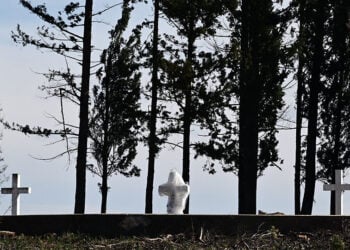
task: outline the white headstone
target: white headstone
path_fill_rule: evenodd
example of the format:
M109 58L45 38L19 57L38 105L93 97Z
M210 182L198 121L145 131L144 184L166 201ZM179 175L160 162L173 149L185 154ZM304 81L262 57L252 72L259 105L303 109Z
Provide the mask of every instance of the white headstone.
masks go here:
M12 173L12 188L2 188L1 191L2 194L12 194L12 215L19 215L20 213L20 199L19 194L27 194L31 192L31 191L29 187L19 187L20 185L20 177L18 174L14 173L13 175Z
M189 185L186 184L180 174L175 170L171 170L169 174L168 181L168 182L164 184L159 186L159 192L160 196L168 196L167 211L168 214L182 214L186 204L186 200L189 194L190 190Z
M343 192L346 190L350 190L350 184L343 184L342 170L335 170L335 184L324 184L323 186L323 190L326 191L335 191L335 213L336 215L340 215L343 214Z

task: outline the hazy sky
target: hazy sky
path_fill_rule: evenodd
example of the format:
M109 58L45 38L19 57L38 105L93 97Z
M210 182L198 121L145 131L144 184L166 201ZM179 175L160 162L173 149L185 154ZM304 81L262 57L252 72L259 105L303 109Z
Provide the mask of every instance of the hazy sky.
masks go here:
M30 14L15 0L2 0L0 8L0 106L3 110L3 116L7 121L33 125L48 126L58 126L53 120L48 118L48 114L58 116L60 111L57 100L45 99L45 94L37 88L45 83L45 79L35 72L45 72L50 68L61 68L64 64L63 59L51 53L44 53L32 47L24 47L14 44L10 37L11 31L19 24L29 33L34 34L36 26L43 23L35 16ZM52 161L41 161L34 158L47 157L59 153L64 149L62 144L52 145L53 139L39 138L5 130L0 142L7 167L7 174L10 178L11 173L19 173L21 177L21 186L31 186L32 194L21 195L21 214L49 214L72 213L74 208L75 178L75 158L70 165L65 157ZM237 214L237 177L229 173L223 173L220 168L214 176L202 171L204 159L191 160L191 195L190 212L194 214ZM285 161L281 167L283 171L276 169L267 170L264 175L258 181L258 192L257 209L272 212L278 211L290 214L294 213L293 192L294 171L293 167L294 157L294 131L289 132L281 132L279 136L280 142L279 148L280 156ZM108 205L107 212L112 213L143 213L147 170L147 149L140 146L136 163L142 170L140 178L127 178L120 176L113 176L109 180L110 191L108 195ZM154 187L154 213L166 213L166 197L159 197L157 192L158 186L166 181L170 169L175 168L181 172L181 152L165 149L160 155L156 162L156 171ZM87 172L87 186L86 213L98 213L100 209L100 196L97 186L100 178ZM316 187L314 214L328 214L329 208L329 192L322 191L322 186L319 182ZM107 31L111 28L99 24L94 26L93 33L94 42L103 49L108 43L108 36ZM10 195L0 195L0 214L9 213ZM137 22L151 16L150 8L144 6L135 11ZM77 113L75 108L68 107L66 111L68 119L73 123L77 123ZM113 10L104 19L114 24L121 14L118 10ZM350 192L344 194L344 213L350 214ZM105 3L113 4L117 1L96 1L95 9L101 9ZM47 1L49 8L57 9L58 1ZM11 186L11 177L3 186ZM36 0L31 3L39 4L43 2Z

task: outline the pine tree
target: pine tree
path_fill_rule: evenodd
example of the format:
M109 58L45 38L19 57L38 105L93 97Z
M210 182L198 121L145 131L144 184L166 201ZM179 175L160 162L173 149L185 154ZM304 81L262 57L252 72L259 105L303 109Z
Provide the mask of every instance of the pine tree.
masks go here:
M80 101L79 124L78 147L77 155L76 174L76 181L75 204L74 213L84 213L85 211L86 173L87 147L89 132L88 123L89 125L89 119L88 115L89 111L90 80L91 54L91 45L92 23L92 16L93 0L86 0L85 4L84 27L83 44L82 73L82 77L80 95L79 99Z
M151 113L149 119L149 136L148 141L149 153L148 162L147 183L146 190L145 209L145 213L152 213L153 209L153 187L155 166L155 162L156 154L159 150L157 147L157 125L156 127L157 121L158 86L159 84L158 74L159 68L159 52L158 48L159 38L159 0L154 0L154 11L153 30L152 53L152 69L151 106Z
M275 135L278 110L282 109L283 101L282 82L286 76L285 72L279 73L279 65L281 58L280 50L281 44L281 34L277 28L277 24L274 20L273 6L272 1L254 1L244 0L242 5L241 54L239 88L239 169L238 175L239 179L239 213L248 214L256 214L256 189L259 165L266 166L270 163L277 160L277 154L270 150L277 146L277 141ZM267 135L264 140L259 139L259 132L263 132Z
M88 126L89 120L88 116L90 84L91 38L92 14L93 0L85 0L85 12L79 12L81 5L77 2L72 2L66 5L63 11L59 11L57 17L51 15L44 4L33 6L29 1L21 0L20 3L24 7L44 21L44 25L37 28L38 32L37 38L31 36L24 32L18 24L17 30L11 35L14 41L23 45L32 45L44 51L48 50L64 57L67 63L67 71L54 70L50 70L45 76L49 82L54 84L50 86L43 86L42 89L47 91L48 95L60 98L62 117L60 122L63 126L62 130L54 130L38 127L33 128L27 125L23 126L17 124L13 125L5 124L8 128L21 131L24 133L40 135L41 136L59 135L66 140L66 151L58 156L77 150L69 147L68 135L78 136L78 152L76 168L76 174L75 213L84 213L85 205L85 188L86 166L87 143L89 132ZM78 105L80 109L79 118L79 130L77 134L65 123L62 98L64 98ZM70 71L69 60L79 63L82 68L81 78ZM79 34L82 26L84 30L82 35Z
M88 165L88 169L102 178L102 183L99 184L102 196L101 213L106 213L107 205L108 179L112 174L117 173L121 174L127 177L135 176L139 176L141 170L132 164L137 153L136 149L138 142L137 136L139 132L141 115L140 108L140 75L137 52L140 48L140 27L135 28L128 39L123 39L123 33L127 27L132 8L128 5L130 1L126 0L123 3L122 17L119 20L115 28L111 33L111 41L109 47L103 53L101 57L101 62L105 66L98 71L98 77L102 77L101 85L95 85L93 89L94 103L89 124L92 143L91 147L94 156L97 162L97 166L92 164Z
M38 28L38 39L32 37L27 34L18 26L16 32L13 32L12 37L15 42L20 43L24 46L30 44L40 49L52 51L67 58L80 62L82 66L82 73L81 84L77 87L74 77L69 68L64 72L53 70L46 75L51 82L58 78L66 83L58 87L56 86L43 88L48 91L49 95L60 97L65 97L78 104L80 108L78 142L78 154L76 168L76 183L75 204L74 213L84 213L85 205L85 189L86 167L87 137L88 139L88 110L90 71L91 43L92 10L93 0L85 0L85 13L77 13L77 9L80 7L78 2L67 4L63 12L59 12L57 17L50 15L47 11L45 4L34 6L28 1L24 0L20 0L20 3L32 13L36 15L44 21L45 25ZM74 32L74 29L81 25L83 18L84 33L82 36ZM28 126L24 126L30 133L42 135L40 129L32 129ZM69 131L62 122L64 127L61 133L65 138L67 136L66 132ZM76 58L68 53L81 53L81 59ZM43 128L44 135L49 135L52 131ZM57 33L50 31L49 25L59 31ZM69 152L68 145L67 152Z
M319 98L319 94L321 87L322 66L324 65L324 44L323 44L325 33L325 26L327 7L327 1L325 0L315 2L308 2L306 8L306 12L310 19L308 28L308 32L305 39L308 44L307 52L310 57L307 66L309 70L310 76L307 83L309 93L308 94L307 116L308 124L307 132L306 151L305 174L305 188L301 211L302 214L311 214L314 200L315 185L316 179L316 151L317 125Z
M180 37L184 37L184 41L180 42L175 38L171 36L167 36L175 47L169 47L163 41L163 46L166 51L171 54L170 60L163 60L163 68L169 80L167 96L171 95L171 99L179 105L179 119L182 121L180 126L178 118L175 127L170 126L170 130L178 132L180 131L183 135L183 142L182 146L183 158L182 167L183 165L182 176L185 182L190 183L190 160L191 138L191 126L197 118L196 112L198 108L197 94L202 85L199 82L197 54L196 42L199 38L209 36L215 33L214 27L218 22L217 18L222 12L222 6L215 1L208 0L206 1L191 1L185 0L167 1L165 0L160 2L161 9L169 20L174 24ZM184 212L189 213L189 200L188 198L186 207Z
M231 31L231 37L230 44L218 51L216 67L218 78L219 86L211 95L220 97L215 105L218 109L213 113L213 117L201 125L209 129L210 137L208 143L200 143L196 145L197 154L210 157L212 161L206 167L210 173L215 173L216 160L222 165L224 171L233 172L239 176L239 213L256 213L256 185L257 179L268 166L277 166L279 160L277 152L276 125L279 114L283 106L283 94L282 84L288 73L287 67L290 62L290 55L281 41L286 28L286 21L290 19L288 11L284 10L273 10L273 1L242 1L238 7L231 3L225 3L228 13Z
M350 53L349 47L350 39L346 24L348 21L348 15L347 11L350 5L347 1L331 1L331 13L334 13L328 20L330 26L327 26L326 35L329 37L327 45L327 59L325 67L325 74L326 80L321 92L320 102L321 106L320 113L320 139L321 143L317 153L318 159L320 166L317 172L317 177L325 182L331 183L335 183L335 170L349 168L350 152L349 134L350 128L348 124L350 103L349 94L349 69L350 63L349 59ZM331 194L331 206L330 213L335 215L335 200L334 191Z
M305 38L305 0L298 0L297 3L298 10L297 11L299 19L299 34L297 42L297 56L298 60L297 79L297 85L296 108L296 139L295 146L296 144L295 159L295 165L294 194L295 214L300 214L301 205L300 204L300 198L301 176L302 152L301 154L302 147L301 142L302 134L301 136L302 124L302 99L305 86L305 77L303 72L305 65L305 59L304 55L305 45L304 46Z

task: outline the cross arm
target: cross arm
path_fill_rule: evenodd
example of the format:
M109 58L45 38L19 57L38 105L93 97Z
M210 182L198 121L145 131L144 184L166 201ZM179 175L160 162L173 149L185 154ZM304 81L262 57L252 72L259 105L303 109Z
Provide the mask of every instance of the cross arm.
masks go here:
M167 184L163 184L159 186L158 191L160 196L168 196L172 193L172 189L171 186L166 183Z
M336 190L336 186L337 187L340 185L332 184L324 184L323 186L323 190L326 191L334 191ZM341 191L350 190L350 184L341 184L341 188L340 186Z
M190 191L189 185L184 184L186 185L177 186L176 188L177 192L184 194L188 194Z
M31 192L31 188L29 187L21 187L19 188L18 189L18 193L27 194L25 193L30 194Z
M30 194L31 192L31 188L25 187L19 187L21 188L16 188L15 190L12 188L1 188L1 194L6 194L19 193L23 194L27 193Z
M1 194L12 194L12 188L1 188Z

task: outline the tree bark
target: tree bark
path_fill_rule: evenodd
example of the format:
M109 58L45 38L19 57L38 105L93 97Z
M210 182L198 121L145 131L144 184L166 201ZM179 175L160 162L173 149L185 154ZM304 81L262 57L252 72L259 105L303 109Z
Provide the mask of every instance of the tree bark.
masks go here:
M343 90L345 69L344 67L346 59L345 60L346 50L346 30L345 25L347 21L347 7L345 1L339 1L335 6L334 16L333 39L333 48L335 51L338 58L337 66L337 70L334 83L336 90L336 94L335 98L337 103L335 112L334 127L334 149L332 163L332 174L331 179L332 183L335 183L335 170L342 169L340 162L341 148L340 150L341 144L342 119L343 101ZM335 192L333 191L331 192L330 213L331 215L335 215Z
M295 214L300 214L300 206L301 208L300 200L301 168L301 138L302 116L302 88L304 87L305 81L304 77L303 72L305 61L303 53L304 53L304 38L305 4L305 0L300 0L299 11L299 39L298 58L299 62L298 66L297 77L298 84L297 85L296 110L296 138L295 165L294 194Z
M101 194L101 213L106 213L107 208L107 204L108 186L108 177L107 173L108 161L107 163L104 159L103 161L103 172L102 177L101 190L100 188Z
M86 166L87 147L87 143L89 132L88 124L89 92L90 71L91 57L91 43L92 21L92 12L93 0L86 0L85 5L84 33L83 48L82 76L80 103L79 127L78 144L78 148L76 170L76 183L75 202L75 206L74 213L84 213L85 211Z
M307 140L305 179L305 189L301 212L303 214L311 214L313 206L316 177L315 171L316 172L315 162L316 158L316 149L317 127L319 90L321 82L321 65L323 61L323 49L324 27L324 15L325 1L317 2L314 24L315 22L315 33L313 39L314 49L312 59L312 68L310 86L310 95L308 117Z
M100 189L101 193L101 213L106 213L107 206L108 180L108 160L109 154L108 143L109 137L108 139L109 130L108 132L109 116L109 107L108 103L109 93L107 85L106 88L106 97L105 95L106 108L104 116L103 127L104 134L102 154L102 181Z
M303 83L302 76L299 75L302 74L303 66L301 66L301 59L299 58L298 80L297 93L297 97L296 104L297 108L296 113L296 141L295 162L295 170L294 189L295 193L294 193L295 215L300 214L300 198L301 166L301 136L302 116L301 111L302 99L301 95L302 95L301 90Z
M110 91L111 85L110 78L112 67L112 63L111 56L113 55L108 55L108 60L107 64L106 75L103 88L105 89L105 107L103 121L103 136L102 161L102 172L101 195L101 213L106 213L107 207L108 184L108 160L110 152L109 148L110 142L109 136L111 132L109 128L110 120L110 101L111 95Z
M342 167L340 163L340 151L342 123L342 111L343 107L342 94L342 89L344 79L343 74L344 74L343 69L343 65L342 67L344 61L342 57L339 62L339 79L337 76L336 84L338 85L337 88L337 104L335 112L334 139L334 149L332 163L333 168L332 171L332 182L334 185L335 181L335 171L341 169L342 169ZM331 215L335 215L335 193L333 190L331 193L331 202L330 213ZM345 56L345 51L344 54L339 57L341 57Z
M159 14L159 0L154 0L154 21L153 34L152 55L153 59L152 80L152 93L151 110L151 114L149 124L150 133L148 142L149 148L148 170L147 179L145 209L145 213L153 213L153 185L154 181L155 159L157 150L156 139L157 135L156 134L157 110L158 90L158 69L159 61L158 44L159 36L158 38Z
M256 199L257 173L258 137L258 116L259 90L258 71L257 58L252 55L251 47L254 42L252 38L254 35L251 29L252 1L248 0L242 0L242 19L241 42L241 52L240 79L240 91L239 96L240 100L239 123L239 160L238 183L238 210L239 214L256 214Z
M188 35L187 39L188 41L188 45L187 57L185 67L184 77L185 89L184 91L185 95L185 102L183 122L184 131L183 138L183 167L182 176L185 183L190 184L190 138L191 134L190 130L192 122L192 92L193 70L193 59L195 48L194 44L195 40L194 28L195 24L192 10L192 6L189 2L190 13ZM184 210L184 214L188 214L189 212L190 197L189 195L186 201L186 205Z
M190 114L191 110L191 87L187 85L187 88L185 96L185 102L184 119L183 124L184 128L183 143L183 167L182 176L184 181L189 185L190 181L190 135L191 119ZM186 202L185 210L184 208L184 213L187 214L189 213L189 195Z

